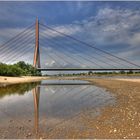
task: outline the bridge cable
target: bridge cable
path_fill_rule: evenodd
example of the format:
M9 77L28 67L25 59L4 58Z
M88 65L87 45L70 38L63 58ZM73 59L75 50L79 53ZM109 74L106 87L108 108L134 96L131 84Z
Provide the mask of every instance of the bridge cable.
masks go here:
M29 36L26 36L22 38L22 41L19 42L18 40L18 43L17 43L15 45L11 43L11 46L10 46L11 48L7 48L7 50L4 50L2 53L6 52L8 54L11 51L11 49L13 50L22 47L19 44L24 43L25 41L24 39L26 39L27 38L28 40ZM5 54L1 55L2 58ZM11 46L14 46L14 47L11 47ZM14 47L16 47L14 48ZM32 35L32 34L31 34Z
M15 56L17 57L14 57L9 60L9 59L5 61L8 62L6 61L11 62L13 62L11 61L17 60L22 57L22 56L27 55L27 52L28 54L30 49L31 51L32 47L28 47L30 48L26 49L21 53L17 55Z
M102 61L96 58L98 61ZM55 40L58 40L56 37ZM116 67L112 64L112 66ZM50 31L47 31L47 32L50 32ZM108 59L110 58L107 57ZM43 32L45 34L45 32ZM71 47L73 47L72 45ZM117 64L118 62L116 62ZM123 64L124 66L126 66ZM55 41L52 41L55 42ZM79 53L79 50L78 50ZM111 61L112 61L112 58ZM63 47L65 47L63 46ZM60 42L60 41L59 41ZM120 63L119 63L120 64ZM111 65L111 64L110 64ZM122 64L121 64L122 65Z
M103 50L95 47L90 44L87 43L78 39L76 39L76 38L61 32L50 27L46 25L39 23L42 25L47 28L60 34L67 37L72 39L82 44L84 44L89 47L92 48L96 49L109 55L119 59L133 65L137 67L140 67L140 66L125 59L118 57L117 56Z
M117 67L115 66L112 64L112 65L104 61L99 59L92 56L87 56L87 58L84 58L84 59L88 60L86 59L89 58L88 61L91 61L91 58L93 58L103 63L105 63L112 66ZM80 51L81 53L81 50L77 49L72 46L70 47L73 48L77 50L78 53ZM58 39L55 39L55 41L51 41L49 40L50 42L54 42ZM48 39L50 38L46 38ZM48 36L48 35L47 34L47 36ZM63 45L63 47L64 47L64 46ZM93 61L92 60L92 62L93 62Z
M97 50L94 49L94 51L96 51L96 53L94 52L96 54L100 55L100 56L103 56L109 60L111 60L111 62L114 62L114 60L112 60L112 58L109 58L104 55L104 54L101 54L97 52ZM119 65L121 64L121 65L127 66L122 63L122 64L121 63L118 63L118 61L115 61L115 63L119 64ZM93 44L90 45L96 45L95 40ZM69 29L71 31L71 28L73 29L73 27L69 27ZM65 26L61 26L61 27L65 27ZM85 37L87 37L88 38L86 34ZM120 62L122 62L122 60L121 61L119 60ZM70 26L72 26L71 24ZM129 65L128 67L130 67ZM88 50L86 49L86 50ZM127 49L127 50L129 50ZM115 58L113 57L113 58ZM117 68L116 66L115 66ZM83 24L84 25L84 24ZM45 27L44 28L45 28ZM91 50L90 50L91 51ZM97 59L97 58L96 59ZM112 64L113 65L113 64Z
M16 48L12 48L14 49L9 51L8 50L7 55L10 55L10 57L8 57L8 59L11 59L11 57L16 56L18 51L21 52L25 49L29 48L28 47L28 45L31 41L31 38L27 37L27 40L22 41L24 42L19 42L17 47ZM3 57L1 60L5 59L4 54ZM10 53L14 53L11 55L10 54ZM20 44L21 44L21 45L20 46ZM26 44L26 45L25 46L25 44Z
M48 53L47 55L53 60L57 62L57 60L53 55L53 57ZM55 64L58 66L58 67L63 65L61 64L59 62ZM45 49L43 50L47 51L45 47L40 47L40 49ZM58 63L59 63L59 64L58 65Z
M20 36L21 35L26 32L26 31L32 27L34 26L32 25L36 25L34 23L32 24L25 29L21 32L19 33L15 36L6 42L4 44L0 45L0 47L4 47L5 45L11 43L9 42L13 41L17 40L18 36L19 38Z
M3 60L11 59L18 56L20 57L20 54L23 53L24 50L28 49L28 47L25 48L24 46L26 46L32 41L28 39L26 42L21 45L22 48L18 51L18 55L16 51L16 53L14 53L7 58L6 58ZM33 47L32 46L32 48L33 48Z
M66 57L68 57L72 59L73 60L76 60L78 62L79 62L80 66L82 64L84 64L80 61L78 61L78 60L74 58L76 57L72 57L67 53ZM61 58L64 62L64 58L63 58L60 56L57 57L61 57ZM67 63L69 63L68 60ZM66 54L61 54L64 55ZM50 47L50 44L49 45ZM65 61L66 61L67 60L65 60Z
M87 60L92 62L90 63L93 63L101 67L101 66L94 62L90 60ZM86 59L84 58L82 57L82 59ZM59 43L57 43L57 44L61 44ZM76 61L78 61L77 58ZM54 42L56 41L52 41ZM80 55L79 57L81 57ZM45 37L46 37L46 36L45 35ZM51 42L51 44L52 44L52 43ZM63 45L63 47L64 47L64 46ZM81 62L80 61L80 63L81 63ZM83 64L83 63L82 62L82 64ZM55 44L56 44L56 43L55 43Z
M61 54L64 55L67 57L71 58L71 59L76 61L77 62L81 65L82 64L83 66L83 63L82 62L77 60L77 58L70 56L67 52L67 56L66 54ZM61 60L62 58L64 62L64 58L61 57ZM72 63L70 62L66 61L69 63ZM49 46L50 46L50 45L49 44ZM58 55L58 57L59 57L59 56Z
M19 54L21 53L17 54L18 51L16 50L19 50L19 52L22 52L26 49L28 49L28 45L31 41L32 40L28 37L26 41L24 41L24 44L23 42L21 46L19 43L20 47L16 49L17 48L13 48L13 50L11 50L16 52L14 53L7 58L8 59L14 58L14 56L16 56L21 55ZM4 58L3 56L3 58L2 61ZM27 46L26 47L26 45L27 45ZM22 47L22 48L21 49L21 47ZM9 53L10 55L10 52Z
M56 56L67 64L68 63L70 63L62 57L55 52L57 51L53 51L53 52L55 55ZM45 49L46 49L48 48L41 46ZM61 64L62 68L64 65ZM42 44L42 43L41 42L41 44ZM49 44L49 46L50 46L50 45ZM47 55L48 55L48 54L47 53ZM56 62L57 62L57 61L56 60ZM60 63L59 62L59 64L60 64Z

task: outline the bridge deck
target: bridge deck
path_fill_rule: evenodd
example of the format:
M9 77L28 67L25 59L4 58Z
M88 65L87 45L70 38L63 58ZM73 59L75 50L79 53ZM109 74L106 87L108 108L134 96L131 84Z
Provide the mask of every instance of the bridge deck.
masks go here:
M47 83L39 85L40 86L45 86L58 85L56 86L61 85L59 86L66 85L94 85L91 83L63 83L59 82L61 83Z
M88 68L37 68L38 70L43 71L122 71L120 70L124 71L122 70L127 71L131 71L129 70L136 71L140 71L140 68L119 68L111 69L113 68L102 69Z

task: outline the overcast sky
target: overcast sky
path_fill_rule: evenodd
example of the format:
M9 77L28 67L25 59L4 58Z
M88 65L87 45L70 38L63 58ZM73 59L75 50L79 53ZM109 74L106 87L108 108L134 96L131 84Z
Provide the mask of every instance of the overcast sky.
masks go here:
M46 24L60 31L75 37L91 44L95 44L97 48L103 49L116 55L127 59L139 65L140 65L140 2L94 2L79 2L81 1L73 2L4 2L0 1L0 43L2 44L9 39L21 31L26 27L34 23L37 16L41 22ZM45 59L42 60L43 66L57 66L56 60L60 62L65 67L72 65L67 63L63 60L57 57L53 52L53 50L57 51L55 53L64 57L69 54L69 55L73 55L79 59L80 52L74 52L74 48L70 51L65 49L61 49L61 43L58 50L52 47L48 43L47 48L43 48L42 53L46 50L46 52L50 52L50 55L55 55L55 60L52 59L52 57L46 57L46 53L41 57ZM81 48L82 57L87 55L92 56L95 54L84 46L83 47L78 44L78 46L72 46L74 47ZM55 36L50 36L47 40L59 39L63 43L66 39L58 34L53 35ZM86 67L86 65L92 65L87 61L82 59L83 65L76 63L75 62L74 66ZM70 60L70 57L66 57L67 61L74 63L74 61ZM29 62L31 62L31 52L27 54L30 59ZM67 54L64 56L65 52Z

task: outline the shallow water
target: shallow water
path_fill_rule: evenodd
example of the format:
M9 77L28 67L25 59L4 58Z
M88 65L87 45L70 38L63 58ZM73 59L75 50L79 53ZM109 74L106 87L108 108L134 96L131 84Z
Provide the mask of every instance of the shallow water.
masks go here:
M73 118L79 114L88 110L93 109L98 109L98 111L92 115L94 117L100 114L100 108L105 106L115 104L115 98L108 92L103 89L90 84L88 86L88 82L84 81L72 80L46 80L39 83L35 83L16 85L4 88L0 88L0 134L5 138L20 138L35 137L36 134L43 133L47 133L48 130L60 125L65 121L65 122ZM62 84L67 82L67 85ZM73 125L77 125L75 122Z

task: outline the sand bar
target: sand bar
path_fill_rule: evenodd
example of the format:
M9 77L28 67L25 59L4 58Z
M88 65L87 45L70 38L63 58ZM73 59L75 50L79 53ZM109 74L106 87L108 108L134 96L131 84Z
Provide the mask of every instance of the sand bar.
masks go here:
M128 79L120 78L116 78L116 80L124 81L135 82L140 82L140 79L132 79L126 78Z
M49 79L49 77L44 77L30 76L26 76L16 77L12 77L0 76L0 86L3 86L13 84L21 83L32 82L39 81L47 79Z

